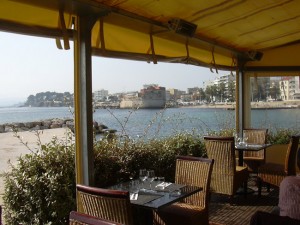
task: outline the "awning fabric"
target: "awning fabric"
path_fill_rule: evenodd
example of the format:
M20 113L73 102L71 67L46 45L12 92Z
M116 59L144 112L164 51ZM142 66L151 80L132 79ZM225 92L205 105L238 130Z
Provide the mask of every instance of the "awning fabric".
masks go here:
M206 1L202 0L163 0L159 1L145 0L55 0L49 1L31 0L0 0L0 30L5 31L57 38L63 39L66 46L67 40L72 38L72 32L76 32L72 27L72 17L81 16L94 16L96 22L92 31L93 55L141 60L155 63L160 61L186 63L213 68L235 69L237 65L237 58L245 60L244 64L247 68L256 67L268 67L271 71L273 66L289 67L297 71L299 66L300 41L300 1L294 0L262 0L258 1L230 0L223 1L215 0ZM197 27L194 35L190 36L180 34L170 28L170 22L174 19L179 19L196 25ZM258 52L262 53L262 58L251 58Z

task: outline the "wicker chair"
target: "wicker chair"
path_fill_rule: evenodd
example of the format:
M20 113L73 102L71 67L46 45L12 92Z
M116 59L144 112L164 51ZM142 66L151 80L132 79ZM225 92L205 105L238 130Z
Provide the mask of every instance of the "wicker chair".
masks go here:
M247 182L249 173L248 172L247 167L236 166L235 154L234 143L234 137L223 137L205 136L204 138L206 150L208 158L215 159L215 162L212 174L210 190L213 194L214 193L229 195L231 200L235 194L240 186L244 183L244 192L246 196L247 190Z
M174 225L178 224L182 225L183 224L187 225L200 224L208 225L208 199L211 176L214 160L210 159L196 157L186 156L178 156L176 162L175 183L203 187L203 191L194 194L186 198L181 202L175 203L153 212L153 225L162 224L167 224Z
M77 184L77 190L80 200L82 204L84 213L89 215L108 220L112 221L126 225L130 225L134 223L133 222L132 210L130 201L129 192L125 191L111 190L98 188L81 185Z
M264 150L256 151L245 151L243 152L244 166L247 167L249 172L257 173L258 171L258 167L266 163L266 149L262 149ZM266 144L267 138L268 129L244 129L243 132L243 137L247 137L248 138L247 143L250 144Z
M267 163L258 168L258 195L261 196L261 193L262 183L267 183L267 190L270 191L270 185L273 185L279 187L282 180L287 176L296 175L296 156L299 143L299 138L300 136L292 136L290 140L290 142L288 146L284 165L272 163Z
M121 225L121 224L106 220L95 217L85 214L73 211L70 213L69 220L69 225Z

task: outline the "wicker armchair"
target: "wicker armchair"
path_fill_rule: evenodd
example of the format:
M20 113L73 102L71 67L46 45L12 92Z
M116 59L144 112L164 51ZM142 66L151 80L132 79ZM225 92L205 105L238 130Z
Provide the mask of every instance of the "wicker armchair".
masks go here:
M129 192L125 191L111 190L98 188L81 185L77 184L77 191L85 213L89 215L108 220L112 221L126 225L130 225L134 223L133 222L132 210L130 201Z
M81 213L73 211L70 213L69 220L69 225L121 225L121 224L106 220L91 216L90 216L86 214Z
M296 156L299 143L299 138L300 136L292 136L290 140L290 142L288 146L284 165L272 163L267 163L258 168L258 195L261 196L261 193L262 183L267 183L267 190L270 191L270 185L273 185L279 187L282 180L287 176L296 175Z
M214 160L188 156L178 156L176 162L176 166L175 183L203 187L203 191L195 193L191 196L186 198L180 202L176 203L153 212L153 225L162 224L168 224L172 225L181 224L179 225L185 224L186 225L201 224L208 225L208 200L210 182L211 176Z
M236 166L235 154L234 143L234 137L223 137L205 136L204 138L206 150L208 158L215 159L215 162L212 174L210 190L211 192L216 193L228 195L232 198L240 186L244 183L244 193L247 194L247 188L248 172L247 167Z
M258 171L258 167L266 163L266 149L262 149L264 150L256 151L245 151L243 152L244 166L246 166L247 167L249 172L257 173ZM243 132L243 137L247 137L248 138L247 143L250 144L266 144L267 138L268 129L244 129Z

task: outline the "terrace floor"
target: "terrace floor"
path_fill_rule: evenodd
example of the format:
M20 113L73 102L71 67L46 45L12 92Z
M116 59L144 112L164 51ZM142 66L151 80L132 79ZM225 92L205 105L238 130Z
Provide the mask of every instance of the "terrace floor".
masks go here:
M246 198L242 195L235 195L231 203L228 196L220 195L216 194L212 194L209 207L209 217L210 221L216 224L237 225L249 225L251 216L258 210L269 212L271 212L278 204L279 188L271 187L270 193L269 191L268 193L266 187L263 187L260 199L257 195L257 188L254 179L250 178L248 183L248 187L254 190L254 193L248 194Z

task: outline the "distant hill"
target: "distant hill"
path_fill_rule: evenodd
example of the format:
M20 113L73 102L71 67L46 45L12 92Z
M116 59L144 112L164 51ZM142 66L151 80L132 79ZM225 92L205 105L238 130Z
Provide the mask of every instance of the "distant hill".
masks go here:
M60 93L55 92L51 92L47 91L49 92L42 92L38 93L35 95L30 95L27 99L27 100L24 104L24 106L41 107L58 107L69 106L73 106L74 100L74 95L68 92Z

